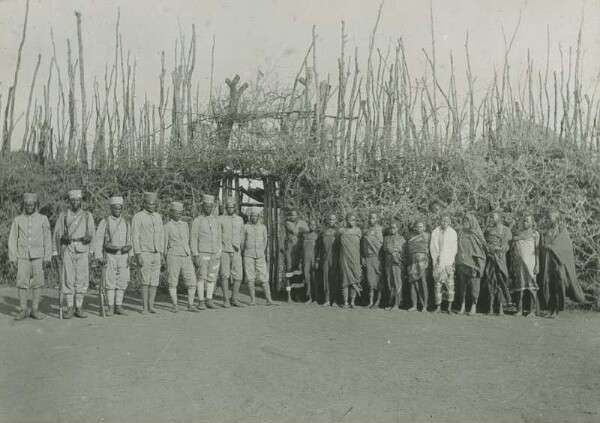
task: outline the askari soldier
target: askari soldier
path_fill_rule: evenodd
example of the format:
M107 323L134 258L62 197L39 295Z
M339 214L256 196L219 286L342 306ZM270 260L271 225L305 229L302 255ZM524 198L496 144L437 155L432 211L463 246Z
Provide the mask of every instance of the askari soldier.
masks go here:
M21 310L14 320L22 320L29 315L36 320L43 319L38 310L41 294L40 288L44 287L44 268L48 268L51 262L52 252L52 242L49 223L47 217L37 212L37 194L27 192L23 197L23 213L14 219L9 234L8 246L9 264L16 269L18 293ZM32 305L30 313L27 306L27 295L30 288L32 293Z
M142 281L142 314L152 313L156 313L154 306L154 301L158 285L162 262L163 244L163 223L161 215L156 212L157 204L157 196L155 193L147 192L143 194L143 210L134 215L132 222L132 236L133 250L140 270Z
M177 287L180 275L183 277L185 285L188 291L188 311L198 311L194 306L194 298L196 290L196 282L194 269L191 257L191 251L189 243L189 225L180 219L183 211L183 204L180 202L172 202L170 209L170 220L164 225L164 247L165 261L167 269L169 292L172 302L172 312L178 312L177 295Z
M223 306L227 308L231 304L238 307L244 306L238 299L241 282L243 277L243 273L241 251L241 242L244 222L242 218L235 213L236 202L234 198L230 197L225 199L225 214L219 217L221 229L222 247L220 262L219 279L223 294ZM228 287L231 278L233 291L230 304Z
M265 225L259 221L259 213L257 209L250 212L250 222L244 225L242 244L242 248L245 277L248 284L251 298L250 305L256 305L255 294L255 283L260 283L263 287L266 299L266 306L274 305L271 297L268 272L266 258L266 253L268 245L268 238L267 229Z
M106 218L102 219L98 225L93 247L95 259L103 268L103 274L107 295L108 308L105 316L110 316L114 313L121 315L127 315L122 307L124 294L130 280L130 263L133 256L131 225L122 215L123 207L123 197L112 197L109 199L110 215Z
M91 244L95 233L95 226L93 217L90 212L82 210L82 190L71 190L68 195L69 209L65 212L60 213L55 228L53 236L53 256L58 258L62 267L62 274L61 289L64 294L67 304L67 311L64 316L67 320L74 315L80 318L88 317L83 310L83 304L84 296L89 286L89 257ZM75 304L75 313L72 312Z
M220 264L222 243L221 236L221 230L219 220L212 214L214 206L214 196L210 195L203 195L202 200L202 212L192 223L190 238L190 248L195 261L197 280L197 290L200 303L198 307L201 311L207 308L213 309L218 308L212 301ZM206 303L204 299L204 289L206 285Z

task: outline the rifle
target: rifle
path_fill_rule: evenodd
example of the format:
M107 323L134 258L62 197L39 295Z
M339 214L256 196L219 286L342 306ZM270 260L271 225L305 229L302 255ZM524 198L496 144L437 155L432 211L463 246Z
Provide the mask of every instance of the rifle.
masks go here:
M105 287L106 269L107 263L106 259L106 255L104 255L104 262L102 265L100 281L98 286L99 290L100 301L101 303L100 314L101 318L106 316L105 311L105 299L107 295L106 292Z
M59 295L59 317L62 322L63 319L63 289L62 289L64 281L64 275L62 263L61 259L59 258L57 262L58 263L59 281L58 287Z

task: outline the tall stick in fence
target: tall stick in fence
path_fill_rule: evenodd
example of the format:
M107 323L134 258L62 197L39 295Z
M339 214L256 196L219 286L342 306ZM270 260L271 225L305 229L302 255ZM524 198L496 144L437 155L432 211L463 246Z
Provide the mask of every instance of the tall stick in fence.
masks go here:
M26 112L25 117L25 128L22 143L21 150L25 150L27 145L30 128L30 114L31 104L37 76L41 61L41 54L38 54L37 61L34 72L29 94Z
M25 15L22 32L22 35L18 50L17 59L12 86L9 89L5 113L5 117L2 140L1 151L2 155L4 155L10 150L12 134L14 130L14 113L16 92L18 83L19 72L21 67L21 60L23 47L26 39L26 35L29 9L29 0L27 0L26 3Z
M320 88L318 71L317 66L317 47L316 42L317 38L316 31L316 27L317 26L313 25L312 30L312 43L313 61L314 83L316 87L315 94L315 128L316 126L315 135L315 141L316 145L320 145L321 141L321 130L320 101Z
M81 143L80 158L82 163L87 166L88 162L88 156L87 141L86 137L88 117L87 112L84 66L83 47L83 43L81 29L81 12L75 12L77 27L77 33L79 56L79 70L81 90L82 125L81 130Z

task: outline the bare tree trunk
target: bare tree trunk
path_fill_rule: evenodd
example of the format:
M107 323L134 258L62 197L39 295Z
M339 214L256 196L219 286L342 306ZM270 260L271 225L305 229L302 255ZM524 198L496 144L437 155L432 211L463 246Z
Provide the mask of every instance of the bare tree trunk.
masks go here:
M30 121L29 121L32 98L37 76L41 61L41 54L38 55L36 66L34 72L29 94L28 101L25 118L25 128L22 143L21 150L25 150L28 140L29 133L30 127L29 128Z
M14 128L14 113L16 92L18 83L18 78L21 65L21 59L23 47L25 43L29 9L29 0L27 0L26 3L25 16L23 25L22 36L19 46L13 82L12 86L9 89L5 113L5 119L3 131L1 151L2 155L4 155L10 150L12 135Z
M88 118L87 111L84 68L83 45L81 29L81 12L75 12L77 24L78 50L79 50L79 66L81 97L82 118L80 159L83 164L87 167L88 165L88 152L86 135Z

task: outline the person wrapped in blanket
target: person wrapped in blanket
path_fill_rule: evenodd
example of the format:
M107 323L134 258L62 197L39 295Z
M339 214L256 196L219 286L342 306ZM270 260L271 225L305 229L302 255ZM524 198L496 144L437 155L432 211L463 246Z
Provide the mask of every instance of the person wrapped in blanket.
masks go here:
M520 227L517 233L513 235L511 251L512 289L517 295L517 311L515 316L523 316L523 300L526 292L528 292L530 297L530 312L527 317L538 315L539 307L537 297L538 286L536 282L536 278L539 271L539 249L540 235L533 227L533 216L530 214L525 214L522 219Z
M466 315L471 316L476 314L476 308L478 300L480 287L480 280L483 274L486 263L486 257L489 250L482 231L476 217L472 214L467 214L463 219L463 228L458 237L458 244L456 260L456 268L457 286L459 294L460 308L458 314L465 314L465 300L469 291L470 308Z
M380 304L381 296L381 269L382 265L381 261L381 257L383 241L383 231L378 222L378 217L376 213L369 213L368 226L364 231L361 243L361 255L362 264L365 269L365 274L369 289L369 303L367 308L372 309L378 309ZM374 301L375 292L377 293L376 300Z
M362 233L361 229L356 226L357 222L355 213L348 213L346 217L346 227L339 229L339 260L343 300L343 304L342 308L355 307L356 296L360 294L361 290L360 284L362 275L360 249ZM350 303L347 301L350 293Z
M542 233L540 248L540 264L542 295L548 309L547 318L556 318L559 311L564 310L566 296L578 303L585 303L586 299L577 278L575 267L575 259L573 253L573 245L569 234L561 221L559 211L551 210L547 212L545 229Z
M502 223L499 212L492 212L490 216L490 223L484 234L485 238L490 250L488 255L484 272L483 280L486 285L490 304L488 314L493 316L494 304L497 300L499 309L498 316L504 316L503 310L505 303L510 303L511 298L508 288L508 271L506 255L510 248L510 243L512 239L512 234L509 228Z

